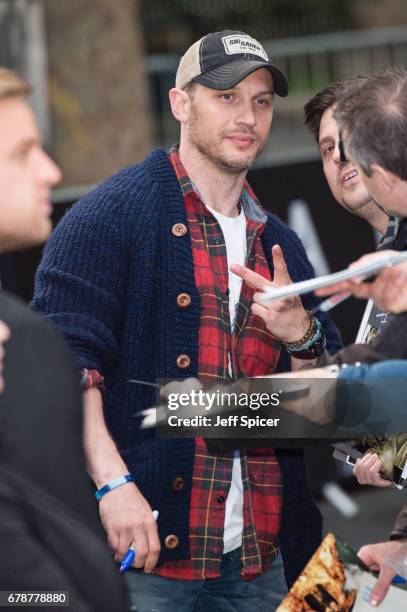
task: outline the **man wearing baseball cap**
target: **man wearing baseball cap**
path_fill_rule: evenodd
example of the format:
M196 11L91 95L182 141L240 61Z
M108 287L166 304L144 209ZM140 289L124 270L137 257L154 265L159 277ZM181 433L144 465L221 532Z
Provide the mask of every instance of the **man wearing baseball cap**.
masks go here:
M136 552L133 567L127 574L133 609L140 611L245 610L258 605L274 611L320 541L321 519L308 490L302 452L266 449L211 454L201 438L162 438L140 429L137 414L155 403L155 389L129 380L183 379L197 376L205 385L296 368L306 361L313 361L326 346L331 353L341 346L337 331L326 315L310 316L315 299L291 299L269 307L267 325L259 315L260 304L253 303L254 289L230 271L231 264L243 264L279 285L308 278L314 274L298 237L274 215L264 212L246 180L246 172L265 146L272 121L274 94L285 96L289 92L285 76L273 65L262 45L245 33L228 30L207 35L190 47L179 63L175 86L169 93L172 112L180 124L180 143L168 151L154 150L142 163L120 171L82 199L62 220L47 245L37 277L35 304L65 334L76 356L79 368L86 368L89 387L85 393L85 444L90 474L98 490L109 491L98 498L101 518L117 560L121 560L132 543ZM157 524L153 518L152 509L160 511ZM103 397L98 386L104 380Z
M288 83L282 72L270 62L267 53L259 42L242 32L224 31L210 34L205 36L193 44L182 58L176 76L176 87L183 90L191 82L198 83L212 89L225 90L234 87L246 77L260 68L266 68L272 75L275 93L284 98L288 93Z

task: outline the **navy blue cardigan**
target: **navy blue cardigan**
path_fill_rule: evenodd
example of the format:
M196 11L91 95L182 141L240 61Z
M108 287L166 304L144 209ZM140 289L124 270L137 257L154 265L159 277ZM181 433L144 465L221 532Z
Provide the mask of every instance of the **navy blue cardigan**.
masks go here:
M194 282L193 260L189 233L179 236L172 232L173 225L180 223L187 224L182 195L175 175L164 151L156 149L143 163L122 170L80 200L62 219L48 242L37 274L34 307L49 319L67 338L80 367L95 368L104 374L106 383L105 412L107 424L124 460L150 505L160 513L158 524L161 543L169 533L179 537L179 546L169 551L163 545L160 561L184 559L189 556L188 535L189 508L195 439L172 439L156 438L153 431L143 431L138 428L137 412L155 403L154 389L128 383L129 379L154 380L196 376L198 365L198 338L200 318L200 297ZM280 542L288 583L293 581L319 543L321 534L321 517L310 496L302 453L298 450L281 450L277 452L283 481L283 504ZM313 276L313 271L297 235L271 213L261 240L272 270L271 248L274 243L281 246L293 281ZM320 315L324 326L330 353L340 348L340 339L335 327L325 315ZM192 296L191 306L182 309L177 306L177 295L184 292ZM179 370L176 358L181 354L187 354L192 361L187 369ZM174 491L170 485L177 476L183 477L184 485L181 491ZM289 356L283 350L279 370L289 370ZM305 301L308 308L315 304L312 298Z

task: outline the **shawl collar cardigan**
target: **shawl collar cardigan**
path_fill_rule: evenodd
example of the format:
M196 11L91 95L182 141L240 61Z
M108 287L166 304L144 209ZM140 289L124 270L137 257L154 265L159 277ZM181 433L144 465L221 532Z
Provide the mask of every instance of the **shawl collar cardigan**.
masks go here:
M175 224L187 224L182 194L165 150L155 150L140 164L121 170L84 197L64 216L47 243L37 275L34 307L49 319L66 337L75 355L79 367L96 368L105 376L106 390L104 400L106 420L111 433L138 486L153 508L160 511L158 524L162 546L160 562L187 558L189 553L188 538L189 507L195 439L156 438L153 431L139 430L137 413L155 402L154 389L129 383L129 379L155 380L196 376L198 364L198 341L200 318L200 297L195 285L192 253L189 233L175 235L172 230ZM310 496L302 450L276 450L284 486L280 543L288 584L293 582L321 540L321 516ZM276 243L282 247L291 278L295 281L313 277L313 271L301 243L295 233L274 215L268 213L268 222L262 236L263 247L272 272L271 246ZM337 330L326 315L321 314L329 352L335 352L341 345ZM176 305L179 292L191 295L191 306L182 310ZM167 534L176 534L180 542L176 548L168 550L163 543ZM191 361L189 368L179 370L176 357L187 353ZM289 370L289 357L283 349L278 370ZM182 477L184 485L181 491L174 491L171 484L178 475ZM304 299L306 308L312 308L316 301L311 297Z

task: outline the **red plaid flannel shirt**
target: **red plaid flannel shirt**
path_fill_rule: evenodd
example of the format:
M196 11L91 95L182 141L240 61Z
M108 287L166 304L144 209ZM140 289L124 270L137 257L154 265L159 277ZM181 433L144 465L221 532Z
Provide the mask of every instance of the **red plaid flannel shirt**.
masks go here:
M177 148L172 148L170 157L183 193L192 245L196 285L200 293L202 306L200 324L199 379L212 384L229 380L228 355L230 354L234 378L269 374L274 371L280 354L280 344L267 330L262 320L251 313L253 291L243 282L235 328L231 330L228 300L228 266L225 242L218 222L207 209L192 185L179 158ZM223 549L225 504L231 481L233 461L233 453L210 455L202 438L196 438L190 517L190 546L191 556L189 560L166 563L154 571L158 575L181 579L202 579L219 577ZM249 579L260 573L265 560L274 558L278 551L277 542L280 524L282 496L279 467L273 449L255 449L241 454L243 493L242 577ZM255 197L247 183L242 201L247 221L247 266L269 279L270 273L260 239L265 224L251 218L247 200L256 205Z

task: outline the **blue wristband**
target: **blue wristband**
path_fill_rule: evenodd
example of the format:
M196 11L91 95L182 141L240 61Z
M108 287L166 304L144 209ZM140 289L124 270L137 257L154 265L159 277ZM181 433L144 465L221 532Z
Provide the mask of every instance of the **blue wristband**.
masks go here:
M95 497L98 502L105 494L114 489L128 482L134 482L135 480L133 476L129 474L121 476L111 481L99 489L95 493Z

